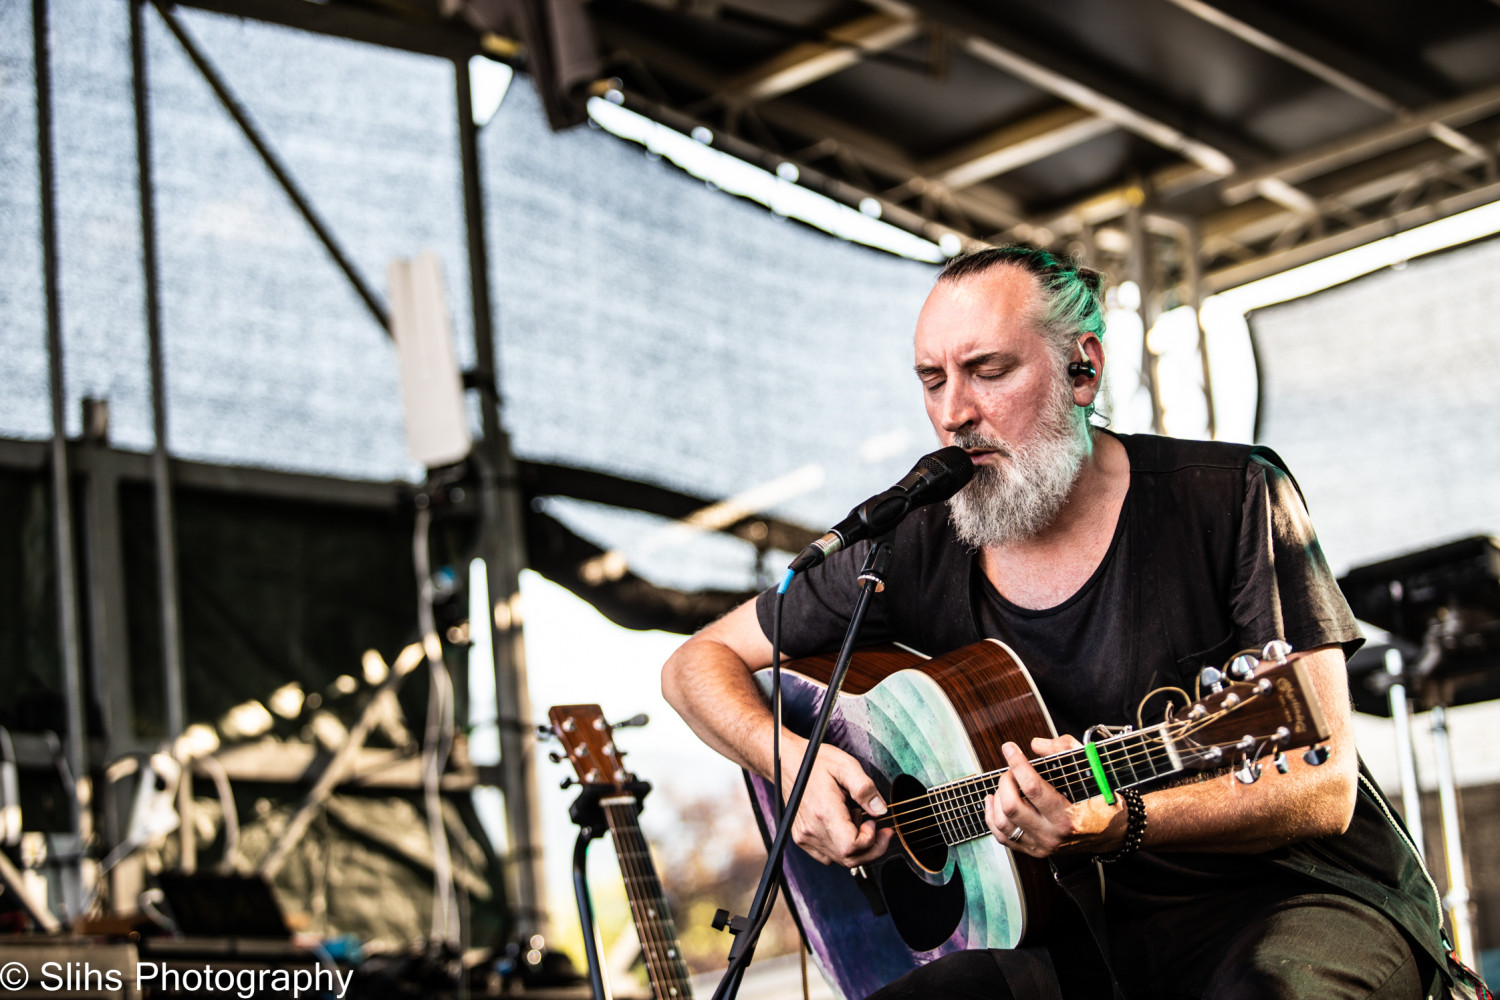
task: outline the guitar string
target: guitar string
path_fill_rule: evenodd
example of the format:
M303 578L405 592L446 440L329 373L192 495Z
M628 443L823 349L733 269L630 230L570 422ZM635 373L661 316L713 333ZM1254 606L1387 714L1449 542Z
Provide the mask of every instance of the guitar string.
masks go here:
M1124 735L1094 744L1103 758L1111 753L1110 764L1126 763L1133 767L1135 762L1150 759L1154 753L1165 752L1165 737L1169 735L1175 740L1191 736L1195 732L1211 725L1238 708L1224 709L1195 721L1180 720L1159 724L1141 732ZM1095 787L1091 766L1087 762L1086 750L1076 749L1030 761L1033 767L1050 768L1050 780L1060 777L1070 786L1076 781L1085 790ZM907 803L918 803L915 808L924 809L931 807L921 801L935 792L944 791L972 782L996 779L1010 769L1002 768L962 779L931 789L922 795L888 804L888 815L897 815ZM1127 742L1139 744L1139 749L1128 751L1123 759L1114 749ZM1237 746L1236 741L1212 744L1221 748Z
M1010 769L1002 768L933 788L922 795L893 803L890 812L879 820L889 819L894 821L911 812L943 811L943 797L951 798L953 793L971 793L982 790L984 796L991 792L989 785ZM1065 790L1073 792L1075 785L1084 792L1091 792L1097 787L1093 780L1092 769L1080 767L1068 768L1066 762L1043 763L1039 771L1054 787L1063 778ZM1118 774L1120 763L1126 763L1138 774L1135 764L1143 760L1170 760L1170 756L1163 747L1148 747L1124 755L1101 753L1103 763ZM1087 794L1071 801L1081 801L1093 795ZM1225 742L1219 747L1231 747L1238 744ZM1165 772L1153 772L1145 781ZM1124 788L1132 783L1116 782Z
M686 998L691 995L687 981L688 971L681 955L680 942L645 840L638 823L638 809L634 803L605 804L604 809L615 844L617 854L628 889L644 889L650 898L642 899L640 891L627 891L627 898L635 915L642 947L648 960L648 972L654 958L661 984L669 991L667 997Z
M968 803L968 811L954 812L952 806L932 806L908 810L909 813L931 812L932 820L924 823L894 824L901 834L908 847L918 849L934 846L940 843L950 846L984 836L989 830L987 824L982 828L974 827L973 835L950 841L945 826L955 829L965 824L961 820L974 820L983 814L982 800ZM1233 746L1237 744L1224 743L1220 746ZM943 786L945 790L954 786ZM986 778L983 774L977 778Z
M938 845L951 846L982 837L992 832L983 816L983 797L959 804L960 812L955 813L952 806L932 808L930 818L924 823L919 815L916 822L894 823L908 849L918 851Z
M641 890L652 890L658 883L650 866L649 854L641 854L645 844L636 842L641 838L633 807L623 804L604 805L622 871L627 883L627 898L631 906L648 967L669 989L676 990L670 983L674 973L668 960L670 952L664 949L661 937L662 925L657 914L666 908L659 904L654 912L648 908L652 900L641 898Z
M654 899L641 899L639 892L627 892L638 928L643 930L641 944L648 960L648 972L654 958L662 985L668 988L672 997L686 997L691 995L686 983L687 971L681 957L676 929L665 901L649 850L638 824L638 808L632 803L618 803L604 807L615 842L616 850L629 889L644 888Z
M1044 757L1030 762L1049 783L1056 786L1060 783L1070 790L1075 786L1086 791L1097 787L1085 751L1066 751L1066 759ZM887 816L899 817L908 807L919 810L930 809L930 796L955 791L967 791L971 785L982 785L999 779L1010 768L1000 768L935 787L918 796L888 804ZM1097 744L1102 759L1116 771L1122 763L1134 769L1137 762L1170 757L1156 733L1134 735L1130 741L1143 744L1140 749L1130 751L1124 756L1114 752L1115 748Z
M947 839L942 828L945 824L957 828L966 820L982 814L983 795L989 794L989 784L1009 769L1003 768L934 788L927 793L893 804L907 807L877 819L877 824L888 822L900 829L910 844L910 833L924 833L936 827L940 838ZM1163 746L1158 749L1147 747L1143 752L1132 751L1122 758L1101 752L1101 759L1112 770L1123 760L1135 771L1134 763L1144 758L1149 760L1155 752L1158 757L1170 760ZM1082 777L1080 783L1086 792L1094 789L1092 769L1074 768L1072 774ZM932 815L931 821L924 824L900 826L900 818L911 813ZM1043 770L1050 770L1049 783L1056 785L1058 761L1049 769L1045 764ZM978 800L959 801L953 793L971 796L981 791L982 795ZM1222 749L1238 746L1238 741L1211 744ZM1119 787L1130 787L1130 783L1117 782ZM1071 792L1073 782L1068 780L1067 787ZM1081 801L1092 795L1070 800ZM983 831L976 831L976 836L983 836ZM1155 774L1143 779L1149 781Z

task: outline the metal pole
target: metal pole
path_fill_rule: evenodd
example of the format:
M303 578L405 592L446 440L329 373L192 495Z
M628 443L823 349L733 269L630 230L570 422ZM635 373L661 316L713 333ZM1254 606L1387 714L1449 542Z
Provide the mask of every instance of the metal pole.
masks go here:
M154 442L152 465L157 539L167 733L174 738L185 729L185 700L182 667L179 590L175 544L175 527L169 465L163 338L160 313L159 282L147 68L145 47L144 0L133 0L130 5L133 83L137 148L144 292L149 353Z
M1397 680L1390 687L1388 694L1395 731L1396 750L1402 791L1402 802L1405 822L1414 844L1425 861L1426 851L1421 804L1421 794L1416 770L1410 705L1404 682L1404 659L1399 649L1391 647L1385 653L1385 666L1389 675Z
M613 1000L606 973L602 963L600 933L595 922L587 880L587 853L589 844L596 832L588 826L582 826L577 838L573 856L572 876L587 964L592 1000ZM584 794L588 794L589 789L585 787Z
M65 391L55 194L55 171L51 131L52 114L49 30L47 0L33 0L34 64L36 91L42 249L44 274L52 427L50 450L52 476L53 518L58 596L59 647L65 699L66 735L65 758L75 787L69 790L70 825L77 842L64 863L65 904L69 916L78 916L82 901L81 855L84 820L81 793L89 777L75 556L73 541L73 521L64 411Z
M490 622L496 686L496 715L501 751L500 767L510 840L507 862L518 934L526 937L540 929L547 917L541 829L534 762L535 738L532 726L519 596L519 572L525 565L521 499L510 442L500 423L498 381L491 314L480 166L467 59L461 56L454 61L459 136L464 193L476 363L481 401L483 437L474 454L481 479L482 547L491 604Z
M1159 360L1149 346L1149 335L1156 318L1155 296L1149 247L1149 237L1145 226L1144 211L1146 192L1142 182L1137 180L1129 189L1126 219L1130 247L1129 270L1131 280L1136 284L1139 294L1138 312L1143 332L1140 382L1147 388L1151 403L1153 433L1165 434L1164 413L1159 382Z
M1470 910L1471 897L1466 876L1457 799L1456 779L1452 764L1450 741L1445 706L1438 705L1432 709L1432 723L1442 820L1449 892L1443 901L1448 910L1453 932L1454 948L1460 960L1469 965L1477 965L1478 953L1475 949Z
M136 132L144 290L149 357L154 444L152 456L152 475L158 571L158 600L160 607L162 658L167 733L170 739L180 735L186 726L181 641L180 609L173 506L168 453L166 389L160 316L158 270L143 0L131 0L132 78ZM192 771L189 766L179 787L178 806L182 821L179 827L180 865L185 872L196 870L196 843L192 813Z
M1203 324L1201 315L1202 299L1202 274L1200 254L1200 241L1198 227L1194 222L1187 221L1182 224L1180 231L1185 271L1183 278L1188 290L1189 303L1192 310L1197 331L1202 375L1202 383L1207 415L1206 424L1207 435L1210 440L1217 439L1217 426L1209 347L1206 329Z

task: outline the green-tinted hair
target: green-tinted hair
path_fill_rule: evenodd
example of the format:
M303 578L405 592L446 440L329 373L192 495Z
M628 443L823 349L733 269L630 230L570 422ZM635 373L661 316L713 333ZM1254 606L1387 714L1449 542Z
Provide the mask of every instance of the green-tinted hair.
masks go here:
M1022 245L1008 245L977 250L950 259L938 274L937 282L955 281L978 275L1000 266L1011 266L1023 269L1037 278L1044 296L1041 323L1055 350L1063 360L1070 357L1079 338L1090 333L1102 339L1105 331L1104 308L1104 274L1069 258L1061 258L1043 249Z

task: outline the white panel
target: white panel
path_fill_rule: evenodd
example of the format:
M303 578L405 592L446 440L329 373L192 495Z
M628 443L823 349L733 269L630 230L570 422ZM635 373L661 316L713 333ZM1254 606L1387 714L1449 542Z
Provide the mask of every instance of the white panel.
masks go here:
M412 260L396 259L389 266L392 333L396 342L408 446L415 460L429 468L452 464L467 456L472 444L465 416L461 377L454 357L452 332L444 293L440 260L435 253L427 252Z

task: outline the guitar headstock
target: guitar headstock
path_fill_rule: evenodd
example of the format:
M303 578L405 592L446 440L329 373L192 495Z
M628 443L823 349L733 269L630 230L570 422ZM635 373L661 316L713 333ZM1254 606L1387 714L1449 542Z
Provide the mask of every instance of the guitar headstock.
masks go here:
M553 706L549 711L550 728L563 748L582 785L622 788L635 780L620 759L622 755L615 746L612 727L605 719L599 704Z
M1238 764L1236 775L1249 784L1261 774L1256 760L1275 753L1278 771L1286 772L1284 752L1295 748L1312 747L1307 756L1309 763L1322 763L1327 751L1319 746L1330 734L1316 691L1298 653L1273 661L1238 656L1226 671L1204 671L1210 684L1221 689L1208 692L1182 713L1168 719L1167 728L1186 767L1206 769Z

